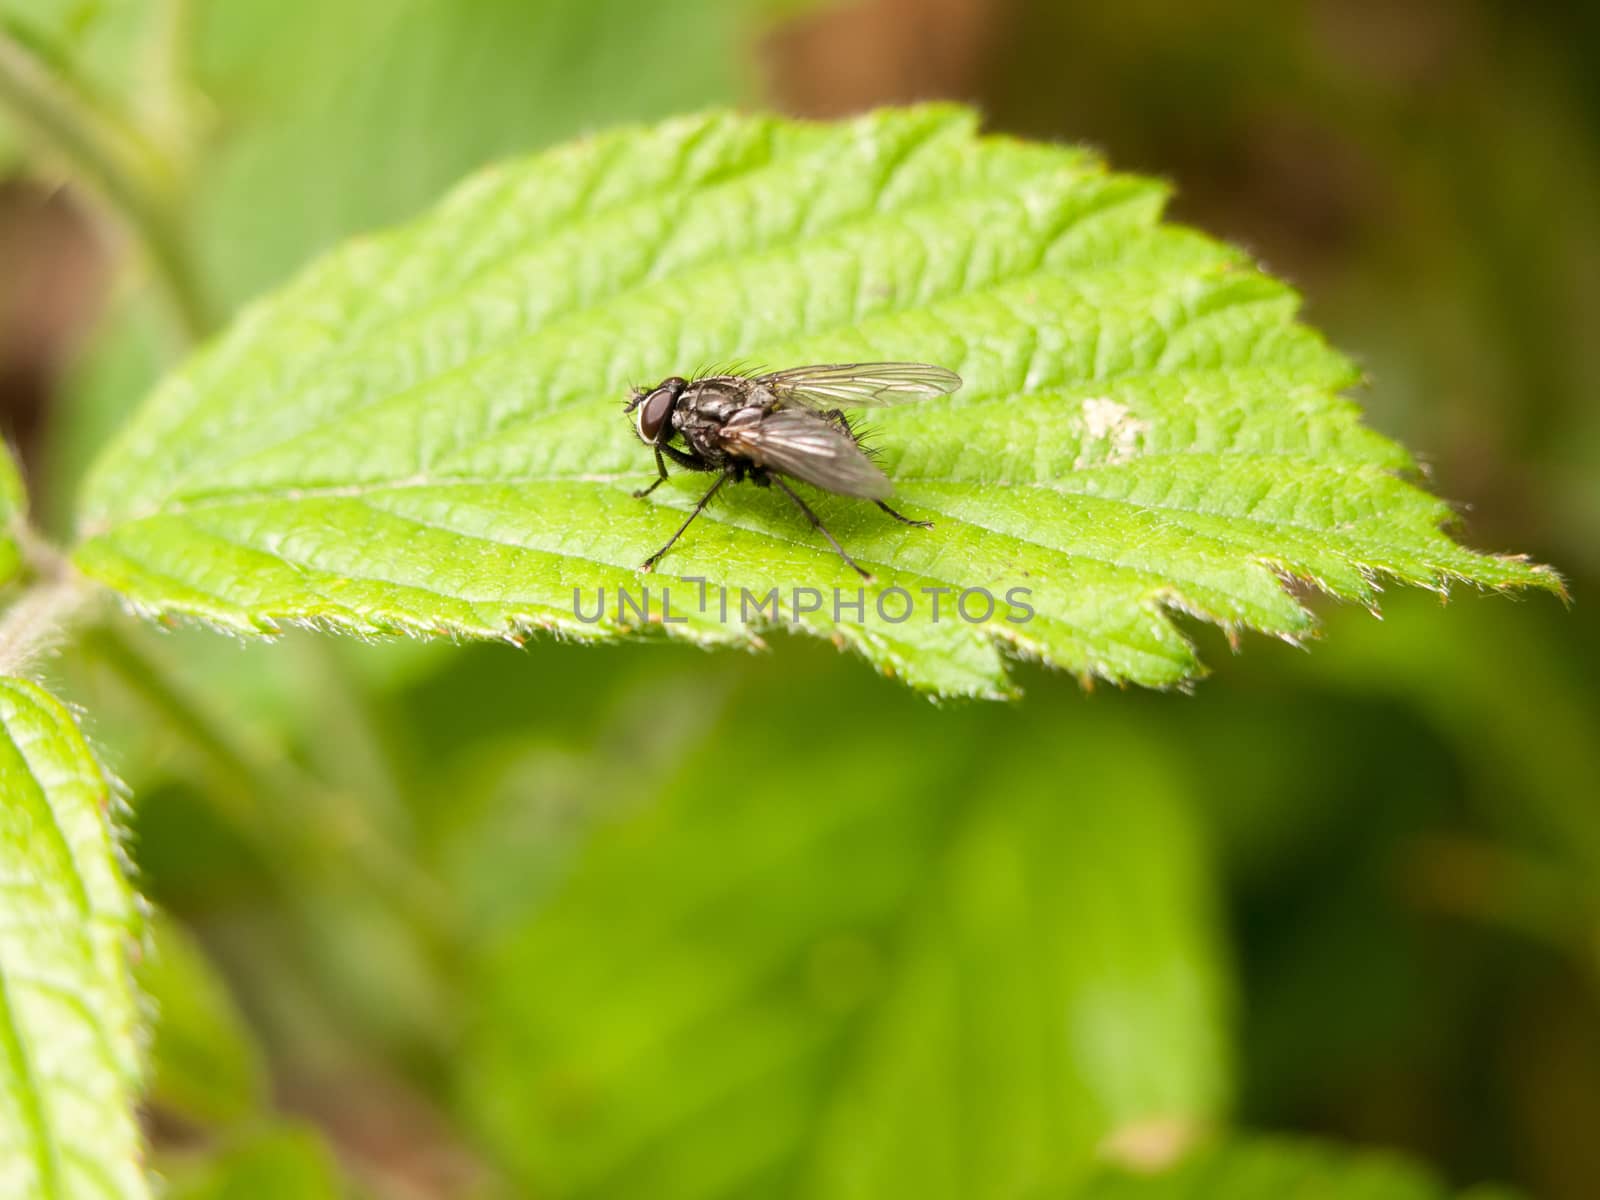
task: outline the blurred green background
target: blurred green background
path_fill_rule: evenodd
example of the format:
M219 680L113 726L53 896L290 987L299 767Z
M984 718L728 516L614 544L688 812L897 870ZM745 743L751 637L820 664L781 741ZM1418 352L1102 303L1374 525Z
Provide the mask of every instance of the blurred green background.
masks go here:
M613 123L722 102L826 116L932 96L975 102L994 130L1100 146L1117 166L1173 178L1176 217L1243 245L1306 292L1306 317L1367 367L1369 420L1422 455L1477 548L1524 551L1566 573L1576 604L1390 593L1382 617L1316 600L1327 637L1310 651L1193 628L1215 673L1192 696L1115 692L1024 667L1018 705L935 707L819 645L785 638L759 658L665 646L360 646L297 636L270 647L117 626L62 655L51 673L130 792L131 859L164 917L146 981L161 1007L148 1123L180 1195L336 1195L333 1174L370 1196L940 1194L946 1150L980 1180L950 1195L1004 1195L1080 1172L1098 1155L1158 1163L1223 1124L1409 1151L1458 1186L1492 1178L1556 1200L1600 1196L1600 627L1587 602L1600 550L1600 7L1476 0L1121 0L885 0L825 5L767 0L229 0L4 0L0 27L147 139L195 280L185 320L61 158L0 122L0 409L47 525L67 529L74 482L101 441L184 346L334 240L416 212L472 166Z

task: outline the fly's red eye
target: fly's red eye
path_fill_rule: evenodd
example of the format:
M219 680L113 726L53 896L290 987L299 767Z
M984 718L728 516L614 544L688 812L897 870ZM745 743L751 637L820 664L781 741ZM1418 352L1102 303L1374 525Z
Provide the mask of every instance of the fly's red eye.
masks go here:
M662 441L671 434L668 418L676 400L685 385L682 381L675 378L665 382L646 397L639 409L638 427L641 436L646 442L655 443Z

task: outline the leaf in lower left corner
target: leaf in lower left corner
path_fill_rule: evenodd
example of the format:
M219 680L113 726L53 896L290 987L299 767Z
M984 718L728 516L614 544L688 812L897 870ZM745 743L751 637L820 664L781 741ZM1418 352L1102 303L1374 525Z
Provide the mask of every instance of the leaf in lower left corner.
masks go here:
M5 890L5 917L0 922L0 1195L58 1200L145 1200L149 1195L136 1112L139 1091L138 1012L129 956L139 927L137 902L121 868L109 815L109 787L67 709L30 681L0 678L0 884Z

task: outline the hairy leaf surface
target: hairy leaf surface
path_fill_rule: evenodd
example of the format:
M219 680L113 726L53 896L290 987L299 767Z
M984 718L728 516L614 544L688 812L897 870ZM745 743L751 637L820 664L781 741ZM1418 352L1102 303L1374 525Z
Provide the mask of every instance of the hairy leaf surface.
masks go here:
M135 1109L139 1078L135 996L127 954L138 923L134 897L122 873L107 814L109 788L67 710L35 685L16 679L0 679L0 886L4 892L4 920L0 922L0 1195L55 1200L126 1200L147 1195Z
M1294 639L1311 631L1313 618L1282 586L1288 576L1370 604L1380 575L1438 588L1456 577L1491 586L1558 583L1539 567L1464 551L1440 531L1449 509L1408 482L1406 451L1366 429L1341 392L1358 381L1353 366L1295 320L1297 297L1226 246L1161 222L1162 185L1108 172L1083 151L976 136L970 113L930 106L828 125L714 114L614 132L476 176L421 222L343 247L241 318L231 332L159 388L95 471L82 512L81 566L143 608L249 631L300 621L363 633L406 632L518 638L536 629L595 639L654 627L705 643L753 644L765 619L738 601L777 590L788 618L799 587L822 589L824 604L794 624L857 649L877 667L934 693L997 695L1008 690L1004 657L1013 651L1086 675L1158 685L1182 682L1200 669L1174 612ZM938 523L933 531L906 529L864 503L816 495L818 513L878 579L854 610L859 583L779 493L730 488L650 578L636 568L678 525L709 481L682 475L643 502L630 495L654 470L619 409L630 385L735 359L779 366L868 359L920 359L960 371L967 383L956 396L874 415L875 441L904 511ZM933 589L982 590L1002 601L987 621L968 623L945 594L941 620L932 620ZM717 595L680 581L666 622L660 587L688 576L733 589L726 615ZM577 616L574 591L609 598L599 621ZM647 616L617 606L618 588L640 596L651 583ZM1023 587L1032 619L1002 602Z

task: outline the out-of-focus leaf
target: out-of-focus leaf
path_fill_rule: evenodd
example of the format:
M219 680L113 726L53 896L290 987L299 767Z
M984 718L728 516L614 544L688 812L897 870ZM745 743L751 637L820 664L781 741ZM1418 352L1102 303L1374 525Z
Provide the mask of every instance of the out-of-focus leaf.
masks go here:
M166 1200L336 1200L346 1194L341 1185L333 1156L315 1132L291 1127L275 1127L233 1144L203 1162L174 1164L170 1169Z
M1600 651L1600 640L1588 629L1482 604L1464 603L1451 612L1448 631L1432 628L1437 609L1411 600L1393 606L1381 628L1361 621L1341 621L1351 652L1339 661L1301 665L1307 678L1332 681L1365 696L1389 694L1409 701L1460 751L1475 798L1509 838L1532 847L1592 882L1600 871L1600 822L1589 781L1600 776L1600 750L1592 733L1599 718L1591 665ZM1508 702L1508 688L1516 690L1518 702Z
M137 402L159 376L173 353L172 339L164 331L164 320L149 291L133 291L119 299L88 341L82 353L68 368L60 386L61 418L42 448L43 468L40 473L43 491L37 501L37 520L50 533L63 539L69 538L78 492L89 466Z
M1053 1194L1055 1200L1445 1200L1459 1193L1445 1187L1428 1172L1399 1156L1298 1140L1263 1138L1230 1142L1193 1155L1171 1170L1146 1174L1109 1169L1083 1185ZM1475 1188L1461 1195L1463 1200L1515 1200L1510 1193Z
M469 5L449 0L235 0L202 8L198 20L197 73L207 95L218 108L217 154L201 181L197 216L206 260L230 304L250 298L341 237L413 214L466 172L486 162L624 120L641 119L740 98L745 92L743 43L763 15L769 0L540 0L477 0Z
M167 918L153 921L152 947L138 966L135 978L154 1011L154 1030L149 1055L148 1100L166 1112L202 1126L233 1123L257 1111L265 1093L264 1070L256 1047L224 984L183 930Z
M0 584L8 583L23 567L23 557L16 537L17 523L23 519L26 507L26 496L23 484L9 446L0 441Z
M0 1195L55 1200L128 1200L148 1195L135 1110L141 1070L136 1039L137 1012L128 954L139 924L135 900L121 869L108 814L109 788L67 710L39 687L18 679L0 679L0 884L5 896L5 919L0 924Z
M827 717L823 726L764 722L764 688L741 689L716 707L722 716L679 738L679 762L656 761L632 781L628 815L611 817L540 912L497 934L477 970L482 1003L463 1076L463 1101L510 1170L528 1190L549 1196L1004 1196L1083 1174L1107 1138L1153 1121L1188 1137L1221 1115L1229 1091L1226 1015L1208 862L1156 746L1096 721L1050 745L1008 735L1006 722L982 720L983 756L970 738L928 738L913 757L883 757L879 747L903 743L922 715L823 679L788 698ZM768 768L806 755L806 774Z

